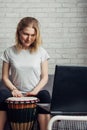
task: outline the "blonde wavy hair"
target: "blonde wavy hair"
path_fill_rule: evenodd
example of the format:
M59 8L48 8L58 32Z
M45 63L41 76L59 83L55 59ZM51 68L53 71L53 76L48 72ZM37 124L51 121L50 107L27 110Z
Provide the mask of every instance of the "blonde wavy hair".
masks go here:
M39 22L36 18L32 17L24 17L23 20L22 18L18 24L16 32L16 39L15 37L16 42L16 46L17 50L21 50L22 49L22 45L19 36L20 38L20 31L24 30L24 28L29 27L31 27L35 29L36 34L36 38L34 42L35 43L32 43L29 47L30 52L34 52L37 51L38 47L41 45L42 41L40 33L39 24Z

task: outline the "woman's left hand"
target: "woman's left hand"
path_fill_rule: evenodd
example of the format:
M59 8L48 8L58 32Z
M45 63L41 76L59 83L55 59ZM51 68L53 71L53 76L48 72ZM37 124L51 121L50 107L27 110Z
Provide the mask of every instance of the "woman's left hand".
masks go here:
M33 90L31 92L27 92L26 95L27 96L33 96L37 95L37 92Z

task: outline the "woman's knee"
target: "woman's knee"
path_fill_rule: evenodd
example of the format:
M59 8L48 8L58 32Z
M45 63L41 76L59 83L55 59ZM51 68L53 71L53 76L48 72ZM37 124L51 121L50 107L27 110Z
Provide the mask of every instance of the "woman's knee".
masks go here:
M12 96L11 92L8 90L3 89L1 90L0 91L0 102L6 101L5 100L5 99Z
M46 90L41 90L38 94L37 96L40 100L41 103L50 103L51 101L51 97L48 91Z

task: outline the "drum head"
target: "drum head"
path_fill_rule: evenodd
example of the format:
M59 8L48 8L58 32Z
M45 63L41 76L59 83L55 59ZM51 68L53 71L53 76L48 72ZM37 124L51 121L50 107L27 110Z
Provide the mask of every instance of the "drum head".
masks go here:
M6 102L9 103L14 103L12 102L19 103L36 103L40 100L36 97L10 97L6 99Z

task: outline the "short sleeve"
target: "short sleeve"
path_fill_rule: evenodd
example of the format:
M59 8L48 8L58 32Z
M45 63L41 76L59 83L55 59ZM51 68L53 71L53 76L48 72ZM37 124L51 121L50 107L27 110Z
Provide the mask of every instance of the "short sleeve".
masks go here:
M46 50L43 48L41 48L41 61L44 62L44 61L49 59L50 57Z
M1 56L0 59L8 63L9 63L9 59L8 50L5 50Z

